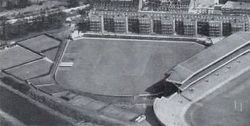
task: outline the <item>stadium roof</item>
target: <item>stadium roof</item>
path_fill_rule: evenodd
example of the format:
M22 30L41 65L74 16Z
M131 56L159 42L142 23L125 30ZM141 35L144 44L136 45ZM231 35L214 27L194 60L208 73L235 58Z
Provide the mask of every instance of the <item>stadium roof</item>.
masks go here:
M170 75L167 79L168 82L176 83L177 84L181 84L181 85L188 81L189 79L201 72L207 68L213 65L229 55L233 53L248 44L250 39L249 33L241 32L235 34L224 39L218 43L208 48L192 57L185 61L179 64L170 71Z

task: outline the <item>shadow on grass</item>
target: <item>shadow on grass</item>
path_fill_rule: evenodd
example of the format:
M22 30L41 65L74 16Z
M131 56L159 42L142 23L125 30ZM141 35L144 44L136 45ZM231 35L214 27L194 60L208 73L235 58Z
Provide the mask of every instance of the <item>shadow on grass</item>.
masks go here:
M145 90L151 94L159 94L159 96L169 96L176 92L177 92L177 87L172 84L165 81L165 79L164 79L160 81L148 88Z
M23 83L21 83L14 79L10 77L2 77L1 79L0 77L0 81L1 81L5 84L21 92L25 94L26 93L29 91L30 87L27 85Z
M148 106L145 111L145 114L147 118L146 121L147 119L148 123L150 123L151 126L161 126L161 125L156 116L154 113L153 108L152 106Z

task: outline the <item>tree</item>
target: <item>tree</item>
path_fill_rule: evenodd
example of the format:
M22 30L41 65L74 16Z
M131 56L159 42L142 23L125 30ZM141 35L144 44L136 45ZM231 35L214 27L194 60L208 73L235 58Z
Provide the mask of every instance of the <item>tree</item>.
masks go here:
M14 8L14 4L10 1L9 0L6 4L6 9L8 9L9 10Z
M24 8L30 5L30 4L29 0L19 0L18 4L17 5L18 8Z
M2 36L0 38L3 38L1 39L6 40L6 24L8 19L5 17L0 17L0 19L2 27L2 32L0 32L0 36Z
M79 1L77 0L68 0L68 7L74 7L79 6Z

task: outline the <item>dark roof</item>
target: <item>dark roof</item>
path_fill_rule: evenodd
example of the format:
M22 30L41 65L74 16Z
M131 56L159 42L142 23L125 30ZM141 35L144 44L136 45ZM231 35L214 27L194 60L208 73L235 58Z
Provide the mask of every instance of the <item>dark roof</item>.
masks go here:
M245 46L245 45L249 43L250 39L250 33L244 32L239 32L224 39L216 44L215 44L208 48L197 54L185 61L179 64L170 71L170 75L167 79L168 82L171 82L179 84L183 84L189 79L205 69L231 54L240 48Z

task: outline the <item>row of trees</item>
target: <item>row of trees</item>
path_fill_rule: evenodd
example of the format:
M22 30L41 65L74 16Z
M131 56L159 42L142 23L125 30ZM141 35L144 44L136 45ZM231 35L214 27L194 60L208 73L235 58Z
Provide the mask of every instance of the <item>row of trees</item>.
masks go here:
M9 23L8 20L1 20L3 21L0 27L0 39L5 40L9 40L15 38L21 37L30 33L37 32L41 32L41 31L53 29L60 28L63 24L66 18L66 17L65 13L61 12L57 13L56 13L48 15L42 15L35 18L30 21L26 20L18 21L13 24Z
M67 0L68 4L68 7L76 7L82 4L88 4L91 3L89 2L93 0L68 0Z
M15 0L17 1L13 0L14 1L8 0L6 3L5 9L9 9L7 10L18 8L23 8L28 6L31 5L31 4L29 0Z

